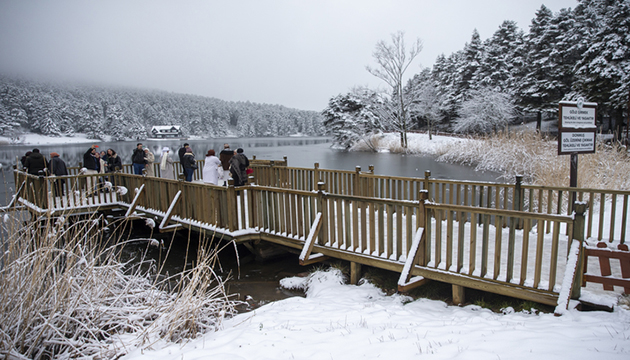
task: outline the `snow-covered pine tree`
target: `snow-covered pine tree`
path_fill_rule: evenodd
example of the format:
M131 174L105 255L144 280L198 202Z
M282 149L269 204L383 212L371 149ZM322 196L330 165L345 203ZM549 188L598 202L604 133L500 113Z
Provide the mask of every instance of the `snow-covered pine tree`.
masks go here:
M52 96L46 94L37 100L32 102L32 108L33 110L31 124L31 130L42 135L55 136L59 136L61 132L58 125L61 121L61 117L59 113L57 104Z
M382 103L377 93L371 90L363 88L358 88L349 93L331 98L329 101L328 107L324 109L322 113L324 117L324 125L333 135L333 140L335 144L344 148L350 148L354 143L363 138L367 140L372 134L382 130L381 120L382 114Z
M115 105L108 105L107 117L105 123L108 130L108 134L112 136L112 141L122 141L127 139L129 134L131 123L123 118L123 111L119 106Z
M628 103L630 95L630 35L630 0L584 0L579 3L585 7L582 19L587 22L595 25L588 40L588 46L576 64L576 81L573 86L577 91L589 95L588 100L598 102L600 110L608 111L615 120L614 128L620 139L623 120L623 109Z
M476 87L475 85L474 78L478 71L481 65L485 50L478 31L474 29L470 42L465 44L464 48L460 57L457 58L456 70L457 78L456 76L455 90L456 92L455 101L459 104L469 98L468 92Z
M520 72L523 65L523 31L519 29L514 21L504 21L499 28L493 35L484 45L484 50L480 65L473 77L472 84L473 87L488 87L514 94L517 92L516 85L516 79Z

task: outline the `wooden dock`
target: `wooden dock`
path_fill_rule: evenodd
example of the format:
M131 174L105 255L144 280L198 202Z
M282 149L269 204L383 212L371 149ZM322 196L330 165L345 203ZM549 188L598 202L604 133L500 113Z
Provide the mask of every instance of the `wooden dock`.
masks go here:
M472 288L552 305L569 303L560 294L578 299L584 282L582 261L567 264L567 256L574 240L582 245L587 238L623 245L627 232L628 191L611 191L592 189L537 187L521 184L519 179L513 184L468 182L432 179L427 171L424 178L407 178L375 175L373 168L365 172L358 168L353 171L324 170L316 164L313 169L288 167L286 158L282 161L251 160L254 176L249 185L236 188L134 175L125 171L100 175L72 175L65 177L34 177L16 170L15 179L19 187L11 206L20 206L40 216L84 211L99 211L116 208L124 209L128 217L147 217L159 220L159 231L174 231L184 228L244 243L264 241L301 250L300 263L307 264L330 258L351 261L352 282L359 279L361 264L400 272L399 290L404 291L430 280L436 280L453 284L453 303L464 302L464 288ZM55 196L53 185L63 178L63 196ZM573 208L567 199L573 191L581 202ZM99 185L99 191L87 192L87 183ZM622 222L616 224L616 211L623 211Z

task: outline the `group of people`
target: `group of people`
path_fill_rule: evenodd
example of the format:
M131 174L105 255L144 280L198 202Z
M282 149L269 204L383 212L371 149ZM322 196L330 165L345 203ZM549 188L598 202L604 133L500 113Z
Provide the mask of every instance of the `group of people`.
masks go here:
M45 157L41 154L39 149L36 148L31 151L28 151L21 159L21 163L28 174L40 176L64 176L69 174L65 163L57 152L50 152L50 161L47 161ZM64 194L63 186L65 183L65 179L59 179L54 181L53 186L53 190L56 197Z
M236 150L231 150L229 144L224 144L223 149L217 158L215 150L211 149L207 151L204 166L202 170L203 180L206 183L225 186L230 176L234 181L234 186L240 186L245 185L248 181L248 173L249 161L241 147ZM198 167L193 151L190 144L186 143L177 151L186 181L191 182L195 171ZM163 178L172 178L173 174L173 165L174 161L169 156L170 150L167 146L162 149L162 157L160 161L160 169Z
M249 160L241 147L233 151L226 142L217 158L215 150L211 149L207 151L205 162L202 173L204 183L226 186L229 178L233 178L235 186L242 186L248 183L249 167ZM83 168L82 173L89 175L103 174L122 170L123 166L120 156L111 148L106 151L98 151L98 145L93 145L83 154ZM65 163L57 152L52 152L50 162L40 153L39 149L34 149L25 154L21 160L24 169L31 175L46 176L52 175L59 176L68 175L68 171ZM154 167L155 157L153 153L141 143L138 143L131 156L133 173L138 175L155 176ZM187 142L177 151L186 181L192 181L194 172L198 167L194 154L189 144ZM170 147L163 147L159 164L160 168L160 177L168 179L175 179L175 169L174 161L170 156ZM91 177L87 177L88 189L92 188ZM65 180L59 179L59 183L62 188Z

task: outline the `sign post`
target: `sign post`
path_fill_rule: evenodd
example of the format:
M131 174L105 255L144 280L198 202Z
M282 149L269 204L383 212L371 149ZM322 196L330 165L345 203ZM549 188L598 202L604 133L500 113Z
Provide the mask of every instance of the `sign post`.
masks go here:
M578 154L591 153L595 153L596 137L596 117L597 103L586 103L581 99L576 102L562 101L559 104L559 120L558 155L571 155L570 172L570 187L577 187L578 169ZM572 207L574 205L576 193L572 191L570 203Z

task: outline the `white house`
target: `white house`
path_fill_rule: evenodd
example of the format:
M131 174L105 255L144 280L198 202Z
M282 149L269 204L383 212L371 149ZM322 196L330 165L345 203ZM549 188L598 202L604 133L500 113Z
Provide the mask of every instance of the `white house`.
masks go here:
M175 125L169 125L165 126L153 126L151 130L151 137L156 138L181 138L183 135L181 130L181 126Z

